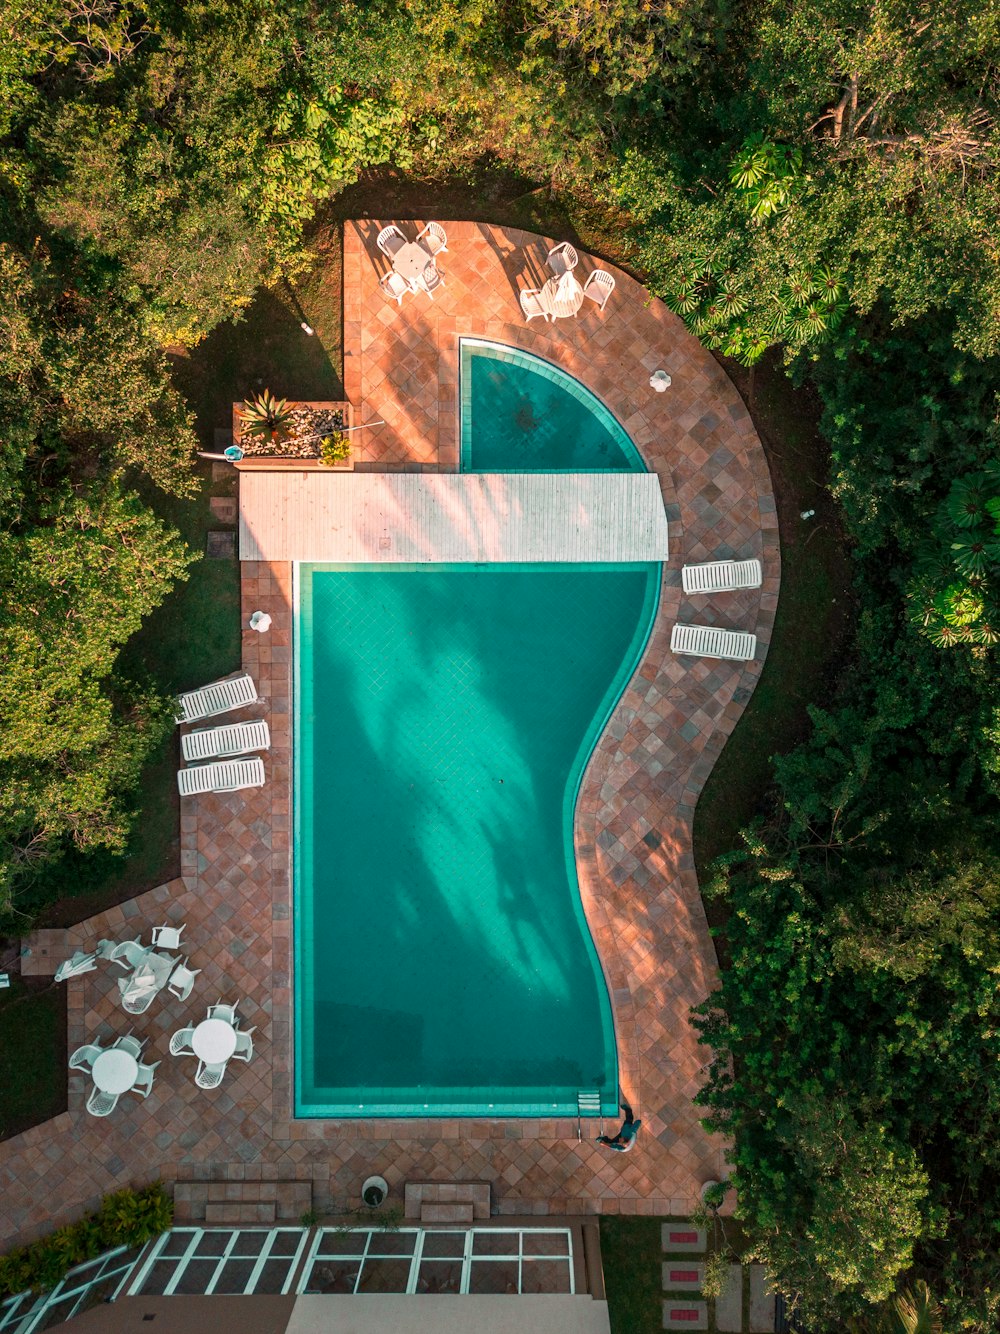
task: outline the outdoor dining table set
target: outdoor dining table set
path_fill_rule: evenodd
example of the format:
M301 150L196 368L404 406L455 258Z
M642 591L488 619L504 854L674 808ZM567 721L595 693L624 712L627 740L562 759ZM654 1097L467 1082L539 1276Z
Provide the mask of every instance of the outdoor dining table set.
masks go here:
M520 305L527 321L539 315L547 321L577 316L585 299L590 299L603 311L615 287L615 278L604 270L593 270L581 285L574 272L579 262L578 253L569 242L563 242L553 248L548 254L546 262L553 274L540 289L523 289L520 294Z
M143 1014L164 988L181 1001L188 1000L200 969L189 969L188 962L164 951L179 947L184 925L155 927L150 945L144 947L139 938L118 943L103 939L92 954L78 951L56 971L57 982L94 970L100 958L117 964L131 975L116 980L120 1003L128 1014ZM154 1072L159 1062L144 1065L139 1059L146 1040L129 1035L117 1038L106 1049L96 1040L75 1050L69 1060L70 1070L88 1070L93 1082L85 1107L92 1116L105 1117L115 1109L122 1094L133 1092L145 1098L152 1089ZM172 1055L195 1055L200 1059L194 1082L199 1088L212 1089L220 1084L230 1058L248 1061L253 1057L252 1028L244 1032L237 1027L236 1006L220 1002L208 1009L207 1018L195 1027L183 1029L173 1035L169 1048Z
M391 269L379 282L383 292L401 305L404 296L409 293L425 293L433 299L433 292L445 282L437 266L435 256L447 250L447 237L444 228L439 223L429 222L420 232L414 241L410 241L397 225L390 224L381 229L376 239L377 246L390 261Z

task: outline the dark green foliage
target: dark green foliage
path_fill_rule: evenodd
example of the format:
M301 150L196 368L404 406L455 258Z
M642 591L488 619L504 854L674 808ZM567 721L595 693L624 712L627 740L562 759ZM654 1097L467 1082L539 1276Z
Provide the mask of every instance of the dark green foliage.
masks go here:
M53 1233L30 1246L9 1252L0 1258L0 1297L17 1294L29 1290L40 1292L52 1289L71 1268L116 1247L138 1247L172 1227L173 1201L158 1181L146 1187L138 1190L127 1189L105 1197L98 1211Z

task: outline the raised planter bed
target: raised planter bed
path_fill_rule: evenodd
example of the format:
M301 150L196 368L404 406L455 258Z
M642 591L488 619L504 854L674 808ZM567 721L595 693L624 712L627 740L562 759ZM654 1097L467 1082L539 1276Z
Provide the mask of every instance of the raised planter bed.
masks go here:
M248 437L246 442L242 439L240 410L242 403L233 403L232 420L233 443L245 450L244 457L236 465L237 469L296 470L351 471L354 467L354 452L346 459L332 465L324 465L320 459L320 441L322 435L353 426L353 411L351 403L328 401L294 401L289 404L298 416L289 439L272 443L256 437ZM300 441L295 428L297 423L300 433L308 438ZM342 423L339 429L335 424L338 412Z

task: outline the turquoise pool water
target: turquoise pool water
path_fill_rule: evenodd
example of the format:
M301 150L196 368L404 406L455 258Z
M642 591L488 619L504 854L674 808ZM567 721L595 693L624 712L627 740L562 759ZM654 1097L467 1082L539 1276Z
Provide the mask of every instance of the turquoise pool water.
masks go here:
M480 340L461 340L462 470L483 472L566 471L645 471L642 459L626 432L600 400L572 377L546 361L522 351Z
M297 1116L575 1115L579 1091L599 1091L605 1116L617 1112L617 1060L609 996L581 905L571 831L577 791L589 755L642 652L656 611L660 565L557 565L296 567L295 706L295 1094ZM476 341L462 341L463 468L474 471L643 469L641 458L611 414L582 386L538 358Z
M580 771L641 650L655 603L658 567L470 566L333 568L301 565L298 586L298 856L297 867L298 1107L300 1115L429 1114L575 1114L578 1090L599 1090L610 1116L617 1108L615 1043L604 981L578 896L572 842L572 815Z

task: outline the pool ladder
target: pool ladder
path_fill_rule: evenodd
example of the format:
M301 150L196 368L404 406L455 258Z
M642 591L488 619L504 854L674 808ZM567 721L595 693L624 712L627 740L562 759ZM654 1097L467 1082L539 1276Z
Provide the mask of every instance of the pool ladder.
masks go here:
M601 1099L599 1091L578 1091L578 1140L582 1140L582 1121L584 1117L590 1118L594 1116L600 1117L600 1133L604 1134L603 1116L601 1108Z

